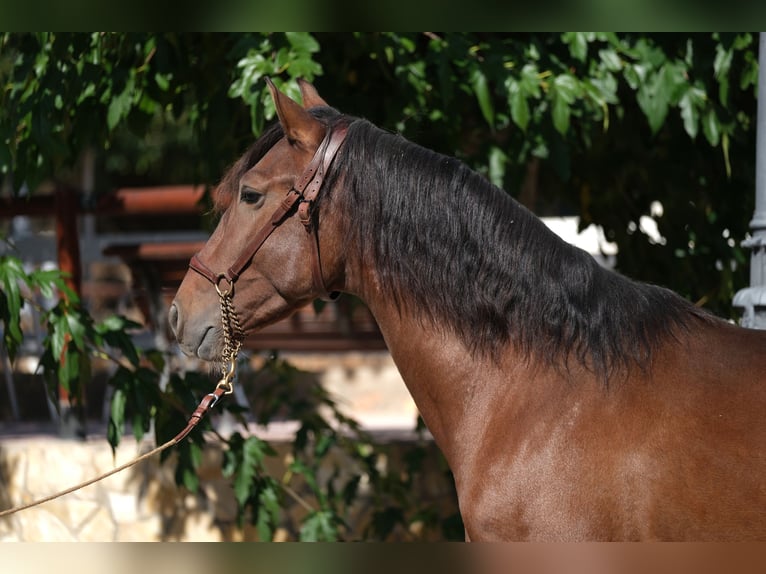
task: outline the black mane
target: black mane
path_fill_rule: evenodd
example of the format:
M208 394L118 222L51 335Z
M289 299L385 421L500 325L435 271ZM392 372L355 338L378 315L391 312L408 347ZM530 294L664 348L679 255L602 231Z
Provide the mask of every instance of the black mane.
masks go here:
M572 356L606 380L617 370L635 365L648 369L654 348L665 338L686 327L692 319L710 316L667 289L633 281L599 266L589 254L561 240L519 202L456 159L444 156L380 129L365 120L344 116L331 108L313 108L310 113L327 125L350 124L348 134L319 197L320 206L340 179L346 191L336 199L347 217L349 244L359 247L361 257L376 269L381 285L400 309L405 308L427 321L444 326L458 335L472 352L496 356L511 342L525 353L565 367ZM239 179L283 136L281 127L275 122L225 175L217 191L219 209L236 191Z
M606 379L617 369L635 364L647 367L656 344L704 313L669 290L633 281L599 266L592 256L560 239L526 208L458 160L438 154L378 128L363 120L354 120L350 127L347 139L336 162L346 190L341 201L345 212L355 216L349 228L350 244L360 246L360 255L376 269L382 286L397 304L436 324L448 325L473 352L497 356L503 347L512 342L526 353L564 366L572 356Z

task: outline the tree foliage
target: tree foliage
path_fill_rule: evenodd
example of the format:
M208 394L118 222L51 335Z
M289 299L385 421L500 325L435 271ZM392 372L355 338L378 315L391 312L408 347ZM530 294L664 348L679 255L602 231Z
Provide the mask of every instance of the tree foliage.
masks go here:
M663 284L723 315L730 315L732 294L745 285L745 256L739 246L753 210L754 136L757 64L753 34L658 35L598 33L527 34L451 33L122 34L3 34L0 38L0 171L8 188L35 190L44 180L69 180L84 150L97 150L100 192L125 183L203 182L211 185L275 114L262 78L269 76L296 99L298 76L314 81L323 95L342 111L364 116L421 144L457 156L541 214L577 214L583 226L596 222L619 247L618 268L630 276ZM377 448L355 423L343 416L321 386L313 389L310 402L296 400L290 392L297 374L293 366L273 357L265 368L277 381L252 417L265 424L276 414L268 405L287 404L299 424L288 474L278 479L265 472L265 460L275 455L271 446L254 436L233 435L227 439L223 471L232 481L242 520L254 523L262 539L270 539L297 480L312 497L298 534L305 540L339 539L347 535L346 522L363 480L372 488L375 507L366 534L385 539L395 526L419 520L460 535L459 523L414 500L411 492L423 453L416 447L409 453L406 472L380 472ZM23 304L34 304L34 292L51 301L41 316L48 334L41 366L52 393L59 385L74 394L88 381L91 356L110 356L118 365L110 381L114 390L107 440L116 447L128 425L138 440L154 426L157 442L163 442L184 425L185 417L210 384L201 374L173 375L161 390L162 354L137 350L130 339L131 324L118 316L95 323L72 293L57 297L66 288L58 272L25 271L18 257L0 258L0 319L6 348L13 357L23 337L18 318ZM192 492L199 486L195 472L206 435L198 430L178 449L176 480ZM324 476L319 469L338 448L355 464L353 473ZM658 234L647 234L647 221L655 224ZM228 404L234 416L247 416Z
M333 37L319 85L323 93L340 95L335 101L340 109L358 111L428 147L459 156L541 215L579 214L582 227L596 222L618 246L617 268L632 277L663 284L725 316L732 316L731 300L736 290L744 286L746 258L739 246L753 212L754 130L757 73L756 44L753 34L653 34L571 33L559 34L391 34ZM646 218L653 219L661 237L646 234Z

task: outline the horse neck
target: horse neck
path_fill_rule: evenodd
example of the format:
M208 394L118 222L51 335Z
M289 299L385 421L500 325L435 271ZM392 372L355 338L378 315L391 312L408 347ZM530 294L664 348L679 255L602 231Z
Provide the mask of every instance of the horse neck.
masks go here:
M398 305L391 295L381 291L373 271L368 270L358 273L348 273L346 290L360 297L366 304L374 316L393 359L428 428L452 467L456 468L455 462L468 460L472 453L462 450L468 445L475 445L485 431L488 417L499 400L507 400L513 398L513 386L524 380L523 371L530 365L510 348L500 361L473 355L456 334L423 318L405 306Z
M468 432L467 426L477 421L476 415L480 415L487 406L481 402L487 395L473 392L480 379L489 379L486 367L478 364L457 337L397 308L394 304L381 298L367 297L366 301L378 324L393 359L428 428L448 458L461 455L456 451L457 437Z

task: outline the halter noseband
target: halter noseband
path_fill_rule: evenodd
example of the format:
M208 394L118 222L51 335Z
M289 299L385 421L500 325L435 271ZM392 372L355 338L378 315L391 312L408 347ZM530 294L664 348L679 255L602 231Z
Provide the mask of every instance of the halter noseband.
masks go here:
M234 284L273 231L291 215L294 207L298 205L297 212L300 220L309 234L312 256L311 272L314 288L321 298L331 300L337 298L338 293L328 294L322 275L317 224L315 226L313 206L322 186L328 170L347 134L347 126L342 126L333 130L329 129L318 149L306 169L284 198L267 223L259 229L234 263L224 273L214 273L200 258L198 253L192 256L189 267L210 281L221 294L220 284L223 279L230 284L224 292L232 292Z

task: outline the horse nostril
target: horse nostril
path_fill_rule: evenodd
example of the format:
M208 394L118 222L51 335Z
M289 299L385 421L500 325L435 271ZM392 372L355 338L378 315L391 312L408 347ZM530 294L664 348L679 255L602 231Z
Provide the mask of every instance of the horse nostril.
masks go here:
M180 319L180 312L175 302L173 302L170 307L168 314L168 321L171 329L177 337L179 325Z

